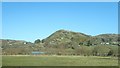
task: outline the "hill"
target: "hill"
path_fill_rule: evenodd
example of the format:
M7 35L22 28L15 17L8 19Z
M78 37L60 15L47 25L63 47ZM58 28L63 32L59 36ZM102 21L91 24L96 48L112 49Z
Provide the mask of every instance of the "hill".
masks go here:
M88 46L93 45L108 44L116 44L117 46L118 42L118 34L101 34L96 36L92 36L77 32L75 32L64 30L59 30L57 31L45 39L44 40L44 46L47 47L58 47L59 49L60 46L65 47L69 46L67 47L69 48L70 47L74 47L75 49L76 46L83 45Z
M16 40L4 39L0 39L1 42L2 40L2 53L5 54L11 54L9 55L16 54L24 54L28 53L29 54L32 49L32 47L34 44L30 42L28 42L21 40Z
M70 31L66 30L59 30L55 32L46 38L42 40L37 39L36 41L35 39L35 43L33 43L21 40L16 40L4 39L0 39L1 42L2 40L2 51L3 49L2 53L5 55L9 55L22 54L20 55L32 54L33 51L41 52L45 52L45 54L50 54L54 55L52 54L63 55L103 55L101 56L106 55L118 55L117 52L118 52L116 48L117 48L119 43L117 42L119 41L118 34L102 34L95 36L91 36L83 33Z
M87 41L91 36L81 33L75 32L64 30L59 30L57 31L45 39L44 40L44 46L47 47L53 47L57 48L61 47L68 48L73 48L74 46L74 48L78 46L80 43L81 42Z

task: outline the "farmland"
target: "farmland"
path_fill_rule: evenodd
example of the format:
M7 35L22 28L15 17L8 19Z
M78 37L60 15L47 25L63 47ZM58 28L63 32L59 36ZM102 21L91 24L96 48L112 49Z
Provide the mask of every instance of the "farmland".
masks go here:
M45 56L47 55L41 56L43 55L39 56L31 56L27 55L29 56L2 56L2 65L5 66L118 66L118 61L117 57L107 57L91 56Z

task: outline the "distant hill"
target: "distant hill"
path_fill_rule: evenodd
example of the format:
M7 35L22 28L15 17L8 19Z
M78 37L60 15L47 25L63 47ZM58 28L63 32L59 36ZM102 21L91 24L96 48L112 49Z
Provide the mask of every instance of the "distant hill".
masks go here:
M91 54L95 51L96 51L96 48L103 48L99 50L102 50L104 48L108 49L107 52L109 52L109 49L116 48L117 47L113 47L111 48L111 46L118 46L119 42L117 41L120 41L120 38L118 38L118 34L102 34L95 36L88 35L83 33L70 31L66 30L59 30L55 32L46 38L42 40L37 39L36 41L35 39L35 43L33 43L21 40L16 40L4 39L0 39L1 42L2 40L2 49L3 51L1 52L5 55L9 54L13 55L11 54L22 54L20 55L27 54L31 54L31 52L36 51L41 51L45 52L49 54L61 54L61 52L65 54L79 54L80 56L81 52L85 52L87 51L92 53ZM102 45L103 47L99 46ZM115 53L117 53L116 50ZM108 47L109 45L110 47ZM98 52L94 52L96 53ZM94 47L91 47L92 46Z
M105 43L110 44L116 43L117 45L118 39L118 34L101 34L96 36L92 36L77 32L75 32L64 30L59 30L57 31L45 39L44 40L44 46L47 47L58 47L59 49L60 46L65 47L76 47L80 45L86 45L87 46L94 45L107 44Z
M92 37L97 39L95 40L97 41L93 40L95 42L93 43L98 42L100 42L97 44L103 43L116 44L114 43L118 44L119 40L119 38L118 34L102 34Z
M68 48L73 46L74 47L78 46L80 42L83 42L88 40L91 36L81 33L75 32L64 30L59 30L57 31L45 39L44 40L44 46L47 47L54 47L58 48L62 46L62 47L66 47ZM67 47L67 46L68 46L69 47Z
M2 53L5 54L23 54L30 53L28 52L32 50L32 47L34 44L30 42L28 42L21 40L16 40L4 39L0 39L1 42L2 40L2 47L1 45L2 49Z

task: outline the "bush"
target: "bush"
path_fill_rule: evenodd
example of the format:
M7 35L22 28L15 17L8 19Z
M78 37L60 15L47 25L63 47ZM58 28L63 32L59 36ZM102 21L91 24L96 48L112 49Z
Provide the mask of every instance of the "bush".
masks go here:
M108 56L108 55L110 52L111 51L109 47L105 45L97 45L99 46L95 46L93 51L93 55L98 56Z
M92 55L92 48L87 46L81 46L75 50L75 52L77 55L81 55L86 56Z
M41 42L40 39L37 39L37 41L36 39L34 43L40 43Z

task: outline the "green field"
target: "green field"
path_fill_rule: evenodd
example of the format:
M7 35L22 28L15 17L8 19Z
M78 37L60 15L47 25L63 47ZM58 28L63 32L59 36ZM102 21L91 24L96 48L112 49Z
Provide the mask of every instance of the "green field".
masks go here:
M2 56L2 65L5 66L118 66L118 59L114 57L95 57L91 56L87 57L83 56Z

